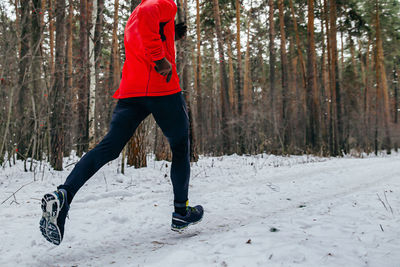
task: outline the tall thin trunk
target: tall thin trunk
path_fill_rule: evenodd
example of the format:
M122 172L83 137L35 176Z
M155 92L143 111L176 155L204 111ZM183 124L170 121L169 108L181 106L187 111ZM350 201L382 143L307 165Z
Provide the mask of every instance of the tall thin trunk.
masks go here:
M65 11L66 7L65 0L56 0L56 49L55 62L57 65L58 71L55 73L54 82L51 99L52 99L51 132L51 166L56 170L62 170L63 158L64 134L64 129L63 120L65 109L65 83L64 71L65 63L65 47L66 43L65 34Z
M339 76L341 79L341 76L344 71L344 40L343 25L341 20L339 20L340 22L339 26L340 36L340 43L341 47L340 52L341 53L340 60Z
M98 10L98 0L88 1L88 23L89 21L88 30L90 35L89 38L89 72L90 72L89 79L89 103L88 112L88 133L89 149L93 149L96 144L95 131L95 113L97 85L96 72L96 56L95 46L98 41L95 38L100 36L96 33L96 29L98 30L97 24Z
M45 26L45 24L44 17L46 8L47 0L41 0L41 4L40 25L43 30Z
M16 18L15 23L16 33L19 38L20 35L20 29L21 9L19 7L20 0L15 0L14 2L16 14ZM18 51L17 49L18 55L21 51L21 42L18 42Z
M270 80L270 100L271 118L274 134L275 135L277 130L276 129L277 127L275 107L275 101L276 87L275 83L276 77L275 71L276 65L276 59L275 36L275 29L274 10L275 6L274 4L274 0L269 0L269 19L268 17L269 25L269 55L270 77L269 82Z
M337 39L337 17L336 0L330 0L330 31L329 35L330 41L330 52L331 64L330 72L332 104L333 110L331 113L333 117L334 116L332 128L333 130L333 148L332 155L339 155L343 147L342 136L342 126L341 101L340 88L339 77L338 62Z
M201 45L201 32L200 9L200 1L196 0L196 36L197 40L196 41L196 61L195 69L195 81L194 88L196 93L197 99L197 127L199 135L198 141L200 151L203 151L204 141L204 117L205 119L203 107L202 72L202 68Z
M286 38L284 18L284 0L278 0L279 14L280 30L281 42L280 46L281 58L281 68L282 76L281 74L282 90L282 118L283 136L282 145L283 153L285 153L289 142L288 116L287 107L288 99L287 95L289 90L288 83L289 74L288 73L288 61L286 47Z
M366 75L367 73L366 80L365 93L364 98L365 108L366 120L367 136L370 136L370 129L371 121L370 123L371 115L371 81L370 76L372 73L372 65L371 67L373 61L372 56L371 54L373 50L371 47L371 35L369 35L367 48L366 57Z
M327 53L327 46L325 38L325 35L328 31L327 21L325 19L327 15L325 10L324 5L321 0L320 5L322 14L321 17L321 31L322 45L321 68L321 89L323 96L321 105L322 119L323 117L321 124L323 140L325 145L329 146L330 142L329 127L329 123L331 118L330 109L330 99L331 97L329 87L328 55L329 51Z
M375 97L375 120L374 141L374 147L375 153L377 156L380 148L379 145L379 133L380 125L379 120L381 116L382 111L381 104L381 92L380 87L376 86ZM377 77L379 74L377 67L378 62L377 55L376 42L374 46L373 44L373 51L374 51L373 55L373 59L375 63L375 77L377 83Z
M239 116L243 114L243 109L244 101L242 81L243 80L242 73L242 65L241 42L241 12L242 6L239 0L236 0L235 4L236 12L236 43L237 59L236 76L237 80L236 85L236 97L238 98L234 99L236 108L235 106L234 112L237 112ZM238 137L238 146L235 150L240 154L244 154L246 150L245 139L244 141L245 135L245 129L238 124L235 124L235 131Z
M333 77L334 73L332 73L332 42L331 38L330 17L330 11L328 5L328 0L323 0L324 10L324 17L326 29L327 45L327 54L328 76L329 80L328 85L327 92L329 92L328 107L330 116L329 117L329 150L332 155L337 155L337 149L336 128L336 112L335 107L336 107L335 103L336 101L334 88Z
M229 105L230 109L234 115L236 112L235 97L234 86L235 88L234 81L234 75L233 58L231 40L231 36L230 32L229 32L226 37L227 49L228 61L229 79L228 77L229 82L228 83L229 101Z
M350 41L349 41L351 57L352 67L353 74L355 79L359 78L356 76L358 75L357 68L356 58L355 51L355 46L353 38L350 36L349 37ZM350 35L350 33L348 34Z
M248 108L251 103L251 98L252 98L250 90L250 30L251 16L249 16L247 22L247 30L246 28L247 34L246 46L245 61L244 77L243 82L243 108L246 115L248 112ZM251 9L250 12L251 14Z
M15 86L12 86L9 98L9 104L8 108L7 119L5 124L5 128L0 147L0 165L2 165L4 158L5 146L8 134L9 134L9 130L11 119L12 112L13 108L13 100L15 88Z
M308 129L307 131L308 135L307 139L309 145L315 149L319 147L320 141L320 119L319 115L320 113L319 94L317 84L316 57L316 52L314 32L314 0L308 0L308 25L307 29L308 33L308 46L307 52L308 56L307 65L307 95L308 117Z
M383 44L382 46L381 31L380 19L379 8L379 4L378 0L375 0L376 14L375 13L376 41L376 71L377 87L377 91L379 102L379 109L382 110L384 128L385 134L384 143L384 147L390 155L391 149L391 143L390 122L389 99L387 80L384 63Z
M54 11L53 4L55 0L48 0L49 6L48 14L49 18L49 39L50 45L49 43L50 49L50 63L49 61L50 69L50 73L52 76L53 78L55 70L54 57ZM50 84L51 84L52 87L52 81Z
M73 121L76 119L77 105L76 97L77 93L76 88L73 87L73 40L74 42L73 33L73 14L74 10L73 1L75 0L69 0L69 9L67 18L66 29L66 60L65 79L66 93L65 97L68 104L68 108L72 111L66 119L64 126L69 130L65 132L64 141L64 152L65 156L68 156L72 149L73 138L74 134L72 129L74 129L73 125Z
M78 87L79 89L78 96L79 94L78 111L78 140L77 153L80 157L88 148L88 111L89 89L89 57L88 22L88 11L87 0L81 0L80 3L80 56L78 61L80 74Z
M225 63L223 41L222 30L220 14L219 5L219 0L213 0L213 7L215 23L215 29L217 37L218 51L219 59L219 63L220 88L221 113L222 141L222 146L224 153L231 153L230 132L228 122L230 116L229 109L229 99L227 81L226 67Z
M212 136L212 147L214 151L220 146L217 142L216 136L220 134L220 129L218 126L218 121L220 121L220 113L216 103L218 98L217 91L217 83L218 85L216 74L217 70L216 63L214 56L215 50L215 44L213 40L215 34L210 34L209 40L211 48L210 51L211 62L212 84L209 89L208 94L212 96L208 116L210 118L208 121L208 136Z
M290 92L289 99L290 101L289 108L291 115L290 127L293 134L293 138L292 141L294 145L299 147L301 144L301 137L302 131L298 131L300 130L303 123L300 123L301 105L299 105L300 97L299 86L297 86L298 64L299 58L296 51L295 46L295 39L293 36L290 38L289 49L290 53L289 60L289 71L290 75L289 84Z
M290 6L293 23L294 31L295 31L296 41L297 50L300 62L302 78L302 82L304 90L306 90L306 83L307 79L306 74L306 69L305 62L302 51L301 47L299 31L298 30L298 25L297 20L295 15L295 11L294 7L293 2L292 0L289 1Z
M297 95L297 77L298 73L297 71L298 57L295 50L295 39L292 35L289 39L289 54L288 59L289 57L288 68L289 75L288 85L289 89L288 96L288 113L292 115L290 115L290 120L288 125L291 136L291 146L300 146L297 142L301 138L298 138L298 133L297 129L302 127L297 127L301 124L297 123L299 120L297 109L299 105L296 100L298 100Z
M20 20L21 26L20 45L19 66L18 80L19 88L17 103L17 112L18 117L17 124L18 129L20 129L18 137L18 142L17 147L19 155L24 155L27 153L29 142L29 134L26 130L27 125L32 126L30 125L29 104L29 93L30 89L28 81L29 73L29 67L30 33L30 0L21 0L21 16Z
M360 66L361 68L361 77L363 85L362 99L363 103L362 114L363 128L364 132L363 145L364 150L367 151L369 146L369 135L370 131L369 126L369 90L369 53L370 41L368 41L367 50L365 54L361 54ZM359 40L359 51L362 51L362 47L361 40Z
M111 62L112 70L111 68L112 74L112 88L116 90L119 84L120 80L120 55L117 32L118 34L118 23L119 17L118 13L119 7L119 0L114 0L114 14L113 21L112 42L112 49Z
M302 87L302 91L299 99L300 103L299 108L301 108L302 117L305 119L307 115L306 113L307 107L307 81L306 66L303 54L298 27L298 25L295 13L294 5L292 0L289 1L289 2L295 34L296 39L297 53L299 57L301 74ZM300 125L300 129L302 129L303 135L303 143L306 144L307 140L307 124L302 124Z
M31 71L32 75L31 98L32 106L33 110L32 114L34 118L34 132L32 133L33 137L32 154L32 159L36 152L38 137L39 120L40 120L37 107L40 106L40 94L39 94L42 83L41 72L41 60L40 56L41 52L42 33L43 29L41 26L41 18L42 8L40 0L32 0L32 20L31 41L32 47L31 51L32 55L32 66Z
M242 111L242 103L243 99L242 94L242 65L241 44L241 38L240 34L241 30L241 24L240 26L241 20L240 16L241 14L240 8L242 7L239 0L236 0L235 4L236 8L236 39L237 59L237 84L236 89L238 97L238 103L237 101L239 115Z
M96 94L102 94L105 87L101 81L100 75L102 71L101 65L102 57L102 50L103 46L102 43L103 37L102 39L103 31L104 16L103 14L105 9L104 4L104 0L98 0L97 7L97 15L95 28L94 39L94 46L95 68L95 76L96 90ZM97 130L94 135L96 136L100 135L98 130L97 125L103 125L104 119L99 119L95 123ZM100 107L104 107L104 102L101 101L99 105L96 102L96 109L98 113L102 114ZM103 116L100 117L103 118Z

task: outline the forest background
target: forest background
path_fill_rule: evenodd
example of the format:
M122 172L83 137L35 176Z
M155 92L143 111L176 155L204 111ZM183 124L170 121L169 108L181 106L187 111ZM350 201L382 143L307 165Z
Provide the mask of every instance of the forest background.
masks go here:
M349 153L373 152L397 150L400 141L399 104L400 45L400 4L398 0L205 0L177 0L178 9L177 22L185 22L188 26L187 38L177 43L177 61L181 84L189 107L192 162L200 155L247 154L269 153L278 154L313 154L325 156L342 156ZM25 170L33 170L38 162L49 161L54 169L63 170L63 158L74 152L81 156L98 143L107 132L116 101L111 97L119 85L124 57L123 32L127 19L140 0L8 0L0 2L0 165L15 164L16 158L25 160ZM125 163L136 168L146 166L146 155L154 153L156 160L171 160L168 142L150 116L139 127L122 154L121 171L124 172Z

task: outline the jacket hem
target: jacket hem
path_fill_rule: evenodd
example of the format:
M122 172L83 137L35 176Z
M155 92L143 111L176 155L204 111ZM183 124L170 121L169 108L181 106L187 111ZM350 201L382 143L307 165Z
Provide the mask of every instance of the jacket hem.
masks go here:
M171 95L176 93L181 92L181 88L179 88L175 89L166 91L160 91L156 92L150 91L146 93L146 91L141 92L123 93L125 94L114 95L113 98L118 99L130 98L135 97L144 97L149 96L147 97L158 96L162 96Z

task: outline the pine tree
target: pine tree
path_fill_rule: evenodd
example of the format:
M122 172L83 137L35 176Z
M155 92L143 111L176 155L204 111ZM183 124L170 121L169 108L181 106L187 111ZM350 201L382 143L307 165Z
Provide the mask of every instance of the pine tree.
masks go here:
M65 48L66 44L65 33L65 0L56 0L56 45L55 64L57 65L58 71L54 73L54 85L51 92L52 92L51 98L52 102L51 123L51 166L56 170L63 170L63 156L64 134L64 125L63 121L65 109L65 79L64 75L65 61Z

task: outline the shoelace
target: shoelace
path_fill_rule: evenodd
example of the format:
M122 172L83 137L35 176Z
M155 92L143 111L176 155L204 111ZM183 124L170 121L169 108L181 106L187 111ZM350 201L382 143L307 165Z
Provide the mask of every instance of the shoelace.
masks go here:
M196 213L194 212L197 212L197 209L193 207L188 206L187 209L188 211Z

